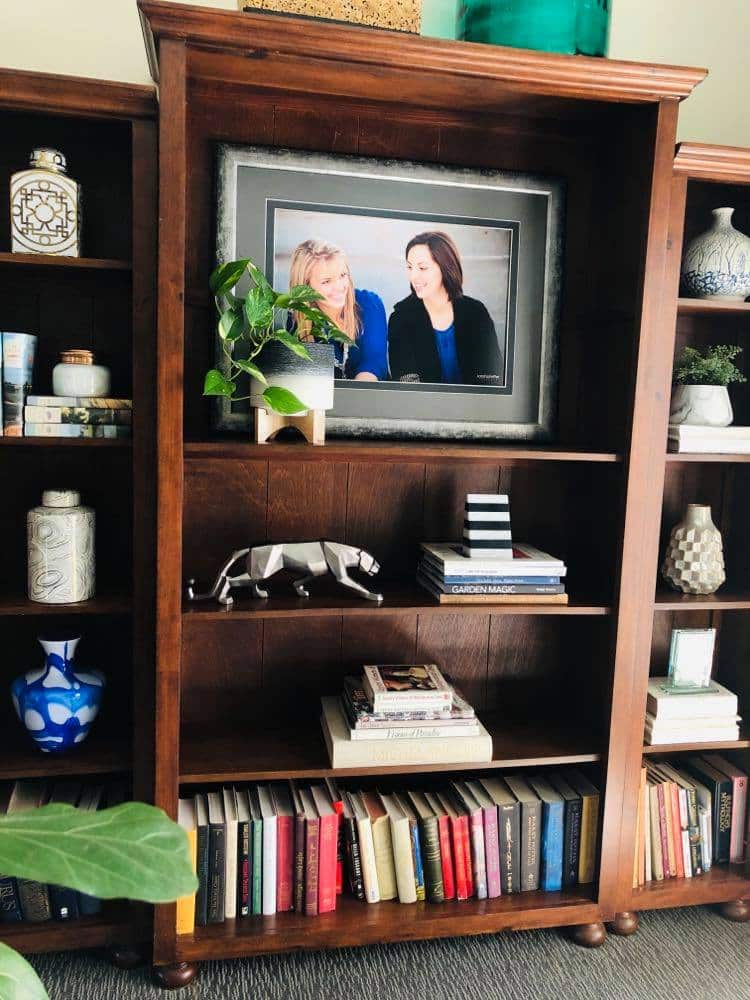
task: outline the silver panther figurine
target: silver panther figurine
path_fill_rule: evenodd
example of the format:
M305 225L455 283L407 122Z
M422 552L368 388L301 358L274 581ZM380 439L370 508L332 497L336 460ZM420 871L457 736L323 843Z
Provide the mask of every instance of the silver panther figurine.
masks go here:
M306 585L316 577L323 576L330 572L339 583L357 592L367 599L380 603L384 600L382 594L369 591L346 573L349 568L356 568L371 576L379 572L380 566L371 554L360 548L336 542L323 542L280 543L235 550L222 567L210 592L197 594L194 590L195 579L188 580L187 596L189 600L201 600L216 599L222 605L231 606L234 600L229 592L232 587L249 586L256 598L269 598L268 592L257 585L282 569L305 574L292 583L299 597L310 597ZM227 575L233 563L245 557L246 572L236 576Z

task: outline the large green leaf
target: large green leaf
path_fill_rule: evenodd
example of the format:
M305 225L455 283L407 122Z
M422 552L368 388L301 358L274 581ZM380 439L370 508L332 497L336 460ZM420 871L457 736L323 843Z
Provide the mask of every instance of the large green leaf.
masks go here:
M235 286L239 281L251 262L247 259L228 262L219 266L214 270L209 279L209 283L212 293L216 296L222 295Z
M47 992L30 964L20 955L0 941L0 1000L49 1000Z
M298 340L297 337L284 331L279 330L274 333L274 339L276 339L296 355L306 360L311 360L310 353L303 343Z
M203 396L219 396L232 397L235 390L235 384L220 371L216 369L212 369L205 375Z
M235 309L231 308L223 312L219 320L218 329L219 334L222 339L231 342L239 339L242 335L244 324L242 316Z
M266 299L261 289L256 287L250 290L245 300L244 309L247 320L251 328L264 330L272 324L273 320L273 307Z
M235 363L240 369L264 384L267 384L267 381L261 370L255 364L250 361L242 359L238 359Z
M65 886L102 899L123 898L155 903L168 902L195 892L198 884L192 867L186 833L161 810L147 804L131 802L96 812L80 810L68 805L56 804L0 817L0 870L6 875Z
M302 285L292 286L289 292L290 298L306 302L312 302L322 300L326 297L308 285Z
M278 297L264 274L253 261L248 261L248 270L252 278L260 292L263 299L266 303L272 306L275 304Z
M266 389L263 394L263 398L274 411L286 415L291 415L306 411L308 408L296 395L289 390L278 386L273 386Z

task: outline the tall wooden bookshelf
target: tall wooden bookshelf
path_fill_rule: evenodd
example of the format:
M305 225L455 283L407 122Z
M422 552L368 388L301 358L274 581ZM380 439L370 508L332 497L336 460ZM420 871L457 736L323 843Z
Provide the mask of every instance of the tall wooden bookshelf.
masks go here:
M136 796L147 799L153 795L153 730L155 506L154 468L155 448L154 350L156 270L156 103L153 88L0 69L0 120L3 136L0 171L5 180L0 225L0 330L31 332L38 337L34 390L50 395L52 368L63 348L88 347L112 370L114 392L134 399L133 440L77 440L0 437L0 521L3 527L3 569L0 586L0 620L3 642L0 712L0 778L7 780L28 777L79 777L95 781L115 774L131 779ZM7 688L13 677L40 662L41 650L35 639L49 628L81 633L80 662L103 670L108 684L102 711L86 743L63 757L39 753L16 719ZM63 485L78 489L97 514L97 593L94 599L77 605L43 605L26 600L26 511L40 502L42 490ZM9 176L26 165L30 151L38 145L54 145L66 154L70 174L83 185L83 258L68 258L10 253ZM106 904L101 915L68 922L0 924L0 940L26 952L109 945L122 962L128 960L134 942L150 934L127 906Z
M202 959L546 926L570 927L581 944L602 944L605 922L628 928L633 857L623 790L642 753L642 715L634 722L650 648L654 561L662 483L651 469L662 469L671 353L670 316L663 313L674 147L679 103L705 75L697 70L523 52L262 14L243 14L140 0L146 42L160 94L159 449L156 802L174 816L178 795L205 784L342 774L331 770L318 725L318 699L364 662L429 658L451 669L493 731L493 767L531 768L575 760L592 769L605 795L597 882L558 894L530 893L445 906L358 905L346 899L337 912L312 920L287 914L220 924L177 937L173 905L156 909L153 961L166 986L189 982ZM213 261L213 158L219 141L534 172L564 178L566 185L564 305L560 331L559 418L556 446L330 440L323 449L291 444L261 446L212 434L208 406L201 402L201 375L212 363L213 317L207 282ZM418 540L459 535L464 493L502 489L514 495L514 532L567 560L571 598L569 607L436 608L413 585ZM380 609L341 597L239 603L232 613L182 604L186 578L208 579L228 551L249 543L308 537L344 538L374 551L383 567L385 602Z

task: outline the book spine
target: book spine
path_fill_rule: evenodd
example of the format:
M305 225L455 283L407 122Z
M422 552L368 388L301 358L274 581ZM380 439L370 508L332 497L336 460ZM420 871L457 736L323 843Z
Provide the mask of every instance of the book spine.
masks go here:
M86 397L29 395L26 399L26 406L32 406L49 408L80 407L98 409L132 409L132 400L112 397Z
M272 915L276 913L277 865L277 838L276 817L263 817L262 825L262 915Z
M225 891L226 837L224 824L212 823L209 827L209 858L208 923L223 923L225 916Z
M426 897L426 883L423 862L421 838L417 820L409 820L414 872L415 889L417 901L424 901Z
M439 587L442 593L456 595L498 595L511 594L532 595L561 594L565 592L565 587L561 584L444 584Z
M464 817L451 820L452 845L456 880L456 896L459 901L467 900L473 893L473 888L471 884L470 867L470 858L467 866L467 855L469 855L467 837L465 829Z
M345 844L345 853L348 881L350 890L356 899L365 900L366 896L363 877L362 862L356 820L351 816L344 816L342 822Z
M18 878L17 883L18 894L24 920L32 922L43 922L51 919L51 913L48 889L46 885L36 881Z
M377 903L380 899L380 895L373 838L371 824L369 818L357 822L358 839L360 850L365 897L367 903Z
M298 913L305 913L305 850L306 826L304 814L300 812L295 815L294 828L294 882L293 893L294 911Z
M648 785L650 807L649 812L652 864L653 876L655 880L660 881L664 879L664 873L658 799L658 788L654 785Z
M422 726L402 726L390 728L376 727L365 728L359 727L352 729L350 735L352 740L372 740L395 741L406 739L411 740L436 739L436 738L449 739L456 737L478 736L482 733L477 724L457 726L450 723L444 725Z
M700 847L700 833L697 798L695 788L691 786L686 791L688 822L688 829L690 848L691 867L694 875L698 875L703 872L702 859Z
M522 838L521 883L522 891L530 891L539 889L540 851L541 802L522 804Z
M485 859L487 876L487 890L489 898L495 898L501 895L502 887L500 864L499 839L497 808L493 806L482 809L482 816L484 832Z
M420 829L427 901L435 903L442 903L446 898L441 851L441 833L438 818L432 815L421 821Z
M413 859L413 844L410 825L407 819L403 817L397 821L389 820L396 881L399 901L403 904L417 902L415 873Z
M127 438L131 436L131 430L130 426L110 425L93 425L46 423L28 423L23 426L23 436L30 437L57 437L80 438Z
M305 846L305 876L304 913L308 916L316 916L318 912L319 853L319 819L306 821Z
M24 408L24 419L26 423L57 424L112 424L131 425L132 411L127 409L72 407L47 407L27 405Z
M672 827L671 832L675 871L675 877L681 878L685 877L684 865L682 855L682 831L679 796L679 792L676 783L670 781L665 791L669 796L668 819L671 818Z
M50 884L48 887L51 915L56 920L63 921L77 918L79 916L78 895L76 891L66 887Z
M8 923L21 921L23 916L17 889L17 883L15 877L3 876L0 879L0 922Z
M711 811L705 808L699 808L699 823L701 834L701 853L702 865L704 872L710 871L713 861L712 832Z
M733 777L731 830L730 839L730 863L741 863L745 856L745 841L746 827L745 820L747 812L747 791L748 779L746 775Z
M472 874L475 892L478 899L485 899L488 895L486 860L484 842L484 833L481 809L476 809L469 816L470 830Z
M238 874L237 864L238 858L238 824L236 820L226 822L225 833L225 842L224 905L224 919L235 919L237 914L237 896Z
M345 838L343 826L343 801L339 800L331 802L337 818L337 837L336 860L336 874L335 878L336 894L340 896L343 892L344 876L344 862L346 850L345 845Z
M456 898L456 883L454 871L454 863L450 829L450 819L447 815L443 815L438 818L438 826L439 846L444 900L451 900Z
M238 917L249 917L251 904L251 853L250 820L238 821L237 830L237 891L236 912Z
M203 825L198 827L197 844L197 875L199 883L196 899L196 915L195 919L198 926L207 926L207 909L209 874L209 835L207 826Z
M542 834L541 843L541 888L546 891L559 891L562 887L563 832L564 828L563 816L564 812L563 802L549 803L544 802L543 807Z
M728 779L715 787L716 801L714 805L714 860L719 863L725 863L729 861L730 853L732 805L732 779Z
M251 913L259 916L262 912L262 856L263 852L262 829L262 822L258 820L252 820L252 880Z
M319 850L318 903L318 913L333 912L336 908L336 866L338 835L338 818L335 813L320 817Z
M565 808L565 826L563 856L563 872L562 885L568 887L577 884L580 846L582 802L579 798L567 802Z
M520 804L499 805L499 845L502 892L508 894L519 892L521 888L520 855Z
M293 910L294 823L292 816L277 816L277 829L276 912L285 912Z
M644 876L644 882L650 882L653 878L651 839L650 812L650 795L647 785L644 789L644 841L645 847Z
M372 707L375 714L387 713L432 712L440 713L450 711L452 698L449 694L447 699L442 692L437 692L439 696L423 694L403 694L399 692L388 692L384 694L375 693L372 702Z
M663 782L657 785L657 791L662 861L665 878L673 877L673 860L670 860L670 840L668 832L667 817L667 801Z

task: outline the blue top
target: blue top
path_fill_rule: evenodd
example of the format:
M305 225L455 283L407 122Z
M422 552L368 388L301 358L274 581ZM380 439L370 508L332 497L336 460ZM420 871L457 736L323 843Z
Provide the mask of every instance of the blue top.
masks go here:
M457 354L455 335L455 324L451 324L448 328L442 330L434 329L435 341L440 363L442 383L456 384L461 382L461 374Z
M355 343L349 346L345 370L345 378L352 379L361 372L370 372L379 380L388 379L387 338L387 322L383 300L375 293L367 290L355 289L355 301L357 305L360 331ZM336 361L341 364L343 357L343 345L335 343Z

